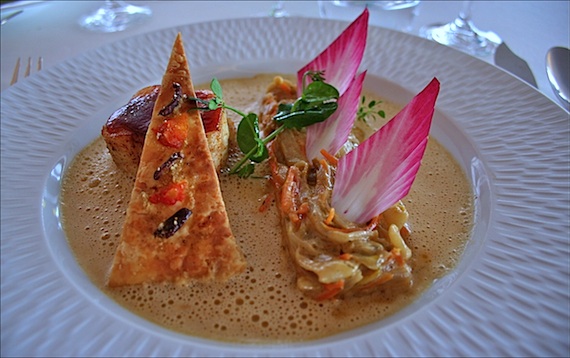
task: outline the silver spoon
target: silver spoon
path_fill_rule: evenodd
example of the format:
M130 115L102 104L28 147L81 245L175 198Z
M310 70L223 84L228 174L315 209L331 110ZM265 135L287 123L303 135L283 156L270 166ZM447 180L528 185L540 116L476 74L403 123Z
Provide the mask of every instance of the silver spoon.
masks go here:
M24 10L21 10L14 12L4 16L3 15L0 21L0 25L4 25L6 23L11 19L16 16L22 13L23 11Z
M555 93L562 103L568 108L570 108L570 51L568 48L560 47L554 47L549 49L546 56L546 70L548 78Z

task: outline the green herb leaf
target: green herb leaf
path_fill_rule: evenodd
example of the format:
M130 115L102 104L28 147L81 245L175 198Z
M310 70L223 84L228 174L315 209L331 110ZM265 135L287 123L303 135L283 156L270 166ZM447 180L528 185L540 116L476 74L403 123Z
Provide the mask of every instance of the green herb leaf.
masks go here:
M324 71L307 71L307 73L306 74L311 77L312 81L325 81L324 75Z
M237 139L238 145L243 153L248 153L255 149L254 153L248 158L251 160L258 163L268 158L268 150L260 137L258 119L257 115L253 113L250 113L243 118L238 126L237 133Z
M386 115L384 110L378 108L383 101L372 100L366 104L366 99L363 94L361 104L357 112L357 119L366 122L367 117L376 120L376 115L384 119Z
M305 89L302 94L302 99L308 102L315 103L321 103L326 101L335 100L339 98L340 94L336 88L324 82L320 81L314 81L309 84Z
M278 105L278 108L277 113L274 117L274 119L277 118L279 118L288 114L291 113L293 106L293 104L291 103L282 103Z
M309 70L304 73L302 77L302 83L303 91L305 91L306 85L305 85L307 76L308 77L313 81L325 81L324 77L324 73L323 71L319 71Z
M299 129L325 120L337 110L338 106L336 101L339 97L339 91L334 87L321 81L314 81L309 84L303 92L302 97L297 100L293 105L289 104L281 104L278 108L278 112L273 119L287 128L294 128Z
M280 123L287 128L291 128L300 129L325 120L336 111L339 105L335 102L328 102L312 109L302 110L298 110L294 112L284 113L279 116L275 116L274 120Z
M210 85L210 87L212 91L219 100L222 100L223 98L223 93L221 85L217 79L217 78L214 77L211 82Z
M208 101L208 109L211 110L216 110L220 105L220 103L214 99Z

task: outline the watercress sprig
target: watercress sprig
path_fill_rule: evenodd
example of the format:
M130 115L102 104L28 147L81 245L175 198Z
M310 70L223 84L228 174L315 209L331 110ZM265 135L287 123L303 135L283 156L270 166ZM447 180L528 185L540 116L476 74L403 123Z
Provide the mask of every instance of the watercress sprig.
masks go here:
M238 146L244 155L230 170L229 174L237 174L241 177L248 177L254 172L255 163L259 163L268 158L267 144L275 138L286 129L300 129L325 120L337 110L339 94L337 89L331 85L324 82L323 72L309 71L304 75L311 77L312 82L305 87L305 79L303 79L303 91L301 97L291 104L280 104L277 113L273 118L279 125L274 131L265 138L261 138L259 127L259 120L257 114L253 113L246 114L226 104L223 99L222 86L216 78L211 79L210 87L215 97L209 100L203 100L196 98L187 99L206 104L205 110L214 110L221 107L233 111L242 117L236 133Z
M273 119L287 128L294 128L299 129L325 120L336 111L338 106L337 101L339 97L339 93L336 88L320 80L314 80L310 84L303 89L302 96L292 104L280 104L278 108L278 112Z
M217 79L218 78L213 78L210 84L210 88L215 96L211 100L206 100L194 97L187 97L184 99L205 104L208 108L197 108L203 110L215 110L219 108L224 108L232 111L243 117L247 116L243 112L226 104L223 99L223 93L221 85Z
M381 101L372 100L366 104L366 98L363 94L360 105L357 112L357 120L366 121L366 117L371 117L375 120L377 115L382 118L385 118L385 110L379 109L379 105L383 102Z

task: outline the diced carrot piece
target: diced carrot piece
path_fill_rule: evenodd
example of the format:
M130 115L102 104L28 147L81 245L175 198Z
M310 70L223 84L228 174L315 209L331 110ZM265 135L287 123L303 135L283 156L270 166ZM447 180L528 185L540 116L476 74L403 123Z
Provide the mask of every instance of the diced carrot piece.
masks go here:
M279 166L277 162L273 147L270 142L270 145L268 145L269 159L268 161L272 175L271 174L271 179L276 188L278 189L284 184L284 180L280 174L279 171Z
M340 280L333 283L323 285L323 292L320 293L316 298L317 301L320 301L330 299L334 297L344 289L345 280Z
M404 225L400 230L400 234L404 239L408 238L411 234L411 232L410 228L406 225Z
M336 166L338 163L338 159L333 155L327 152L326 150L322 149L320 152L327 161L332 165Z
M335 209L332 207L331 207L328 215L324 222L326 225L330 225L331 224L333 219L334 219L335 213Z
M372 218L369 222L367 226L366 230L370 231L374 230L377 226L380 220L382 214L381 214Z
M281 192L281 208L284 213L288 214L292 212L296 212L297 208L295 199L297 198L299 189L297 180L298 178L299 170L296 166L291 166L288 171L287 176L283 185Z
M405 263L404 258L402 257L400 249L396 248L395 248L390 251L391 256L393 257L395 261L399 266L403 266Z
M263 200L261 205L258 210L260 211L258 212L266 212L269 208L274 198L274 194L273 193L270 193L266 194Z
M297 214L298 214L302 216L306 215L309 211L309 205L307 202L303 202L299 207L297 211L296 210Z

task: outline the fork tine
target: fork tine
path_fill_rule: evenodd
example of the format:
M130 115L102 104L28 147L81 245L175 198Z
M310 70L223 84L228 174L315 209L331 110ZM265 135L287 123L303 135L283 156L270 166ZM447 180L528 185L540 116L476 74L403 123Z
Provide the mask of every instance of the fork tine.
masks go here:
M11 85L15 84L18 81L21 63L21 58L18 58L16 63L10 84ZM26 67L23 74L24 77L28 77L31 73L33 69L32 68L32 58L28 56L28 59ZM37 71L41 70L43 66L43 57L39 56L41 57L38 57L36 67Z
M31 67L31 57L29 57L28 60L26 68L24 73L24 77L28 77L30 75Z
M20 66L20 58L18 58L14 69L13 75L11 80L10 85L12 85L18 81L19 70Z

